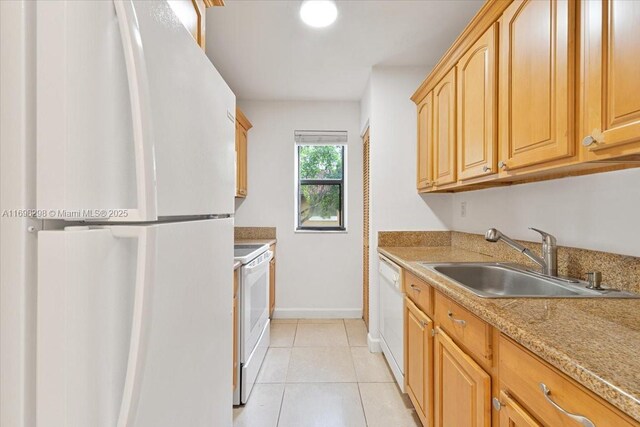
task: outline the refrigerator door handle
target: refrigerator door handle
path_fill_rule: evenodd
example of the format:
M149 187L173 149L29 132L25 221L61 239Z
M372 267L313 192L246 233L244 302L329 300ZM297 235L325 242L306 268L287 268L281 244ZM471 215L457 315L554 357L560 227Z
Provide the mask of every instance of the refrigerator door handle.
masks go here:
M139 227L115 227L111 229L115 238L137 238L137 260L134 301L129 351L122 398L117 427L129 427L133 426L140 393L141 381L145 367L145 361L150 327L149 322L151 311L150 307L156 268L156 227L143 226Z
M137 208L129 211L126 218L115 218L116 220L137 221L152 221L157 220L157 195L155 158L151 118L151 110L147 70L137 16L131 0L114 0L114 4L119 26L124 54L132 116L134 148L135 154Z

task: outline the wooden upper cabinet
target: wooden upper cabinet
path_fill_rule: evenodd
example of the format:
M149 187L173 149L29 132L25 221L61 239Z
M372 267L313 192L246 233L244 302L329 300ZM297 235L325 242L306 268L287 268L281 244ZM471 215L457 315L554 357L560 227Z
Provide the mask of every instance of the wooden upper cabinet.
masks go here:
M463 426L486 427L491 426L491 378L473 359L462 351L442 330L436 329L434 357L435 361L434 387L435 405L435 427Z
M497 119L496 60L497 25L495 23L467 52L457 64L457 109L458 113L457 126L458 180L464 180L490 174L497 173L497 132L496 125Z
M195 40L204 51L205 48L205 41L206 17L205 10L207 6L204 0L169 0L168 2L174 12Z
M433 328L433 323L409 298L405 298L405 370L406 390L422 422L424 427L433 426L433 338L432 334Z
M573 135L573 101L574 73L573 58L575 10L576 2L567 0L514 0L500 19L500 57L499 90L500 148L499 167L505 171L574 156L576 144Z
M246 197L248 189L247 179L248 167L247 155L248 143L248 130L253 126L239 108L236 108L236 138L235 142L236 158L236 197Z
M433 148L433 93L430 92L418 106L418 134L417 157L417 190L422 191L427 190L433 186L433 162L432 158Z
M456 70L455 66L449 72L435 87L433 93L433 136L434 140L433 155L433 170L435 185L439 186L456 183Z
M581 69L584 81L581 106L581 132L578 139L582 142L588 160L595 160L640 153L640 2L624 0L593 0L582 3L582 56Z

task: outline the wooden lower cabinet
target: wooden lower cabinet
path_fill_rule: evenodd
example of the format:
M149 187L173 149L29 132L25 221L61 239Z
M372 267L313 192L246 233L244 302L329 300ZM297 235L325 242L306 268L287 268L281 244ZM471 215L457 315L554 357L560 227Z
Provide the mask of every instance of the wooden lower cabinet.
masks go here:
M435 426L440 427L489 427L491 423L491 378L488 373L459 347L452 340L442 329L436 328L434 356L435 368L434 378Z
M520 345L505 336L501 336L499 346L499 361L500 387L508 392L511 399L517 399L530 415L542 425L558 427L573 427L593 425L599 427L627 427L640 425L620 412L602 399L567 377ZM584 417L585 422L581 423L576 421L577 416ZM501 423L501 427L511 425ZM539 424L521 424L526 426Z
M409 298L405 298L405 341L406 345L405 378L405 388L414 406L423 426L433 426L433 420L433 325L433 321L422 312Z
M269 317L272 319L275 308L275 295L276 289L275 291L276 279L276 269L275 244L271 245L270 249L273 253L273 257L270 261L269 276Z
M501 390L500 397L501 406L499 414L500 427L542 427L542 425L538 422L523 408L505 392Z
M406 297L404 313L405 373L405 389L424 427L537 427L541 426L564 427L596 426L601 427L640 427L640 424L602 398L567 376L475 315L470 308L461 306L409 272L404 271Z
M238 356L239 352L238 331L238 316L239 312L238 301L238 295L239 275L240 269L238 268L234 270L233 299L232 310L233 332L233 370L232 389L235 390L237 386L238 376Z

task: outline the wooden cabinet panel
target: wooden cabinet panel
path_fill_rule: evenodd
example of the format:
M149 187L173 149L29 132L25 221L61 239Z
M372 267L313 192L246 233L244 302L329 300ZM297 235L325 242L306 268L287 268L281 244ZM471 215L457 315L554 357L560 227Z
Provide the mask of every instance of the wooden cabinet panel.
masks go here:
M430 92L418 106L418 135L417 158L417 187L419 191L424 191L430 189L433 185L433 160L432 156L433 150L433 93Z
M640 27L640 2L623 0L595 0L582 3L582 61L581 68L584 82L581 106L582 124L579 139L583 141L584 148L588 160L595 160L631 154L640 154Z
M555 407L553 402L569 412L586 417L597 426L610 426L623 427L637 425L594 394L571 380L508 338L500 336L499 367L501 387L505 389L544 425L563 427L567 426L576 427L581 425ZM548 397L543 393L541 384L545 385L549 391Z
M435 292L435 319L439 326L445 330L473 355L486 364L492 357L491 326L458 304L445 297L440 292Z
M460 60L457 67L457 126L458 179L463 180L496 173L497 169L497 124L496 59L497 24L494 24L469 50Z
M499 414L500 427L542 427L542 424L538 423L532 416L506 393L501 390L500 397L501 406Z
M178 18L203 50L205 49L205 41L206 15L205 11L206 7L204 0L169 0L168 3Z
M236 109L236 139L235 143L236 157L236 197L246 197L248 189L247 181L248 165L247 157L248 131L252 126L240 109Z
M572 132L574 71L573 60L575 2L566 0L515 0L505 11L500 21L500 59L499 96L500 132L499 139L501 168L506 171L572 156L575 152L575 143Z
M433 313L433 299L432 288L422 280L405 270L404 271L404 276L403 280L406 294L419 309L430 315Z
M273 317L273 313L275 309L276 275L276 266L275 249L275 245L271 245L270 249L273 253L273 257L270 262L269 275L269 308L270 306L269 313L269 317L271 318Z
M455 80L456 70L455 66L438 84L434 89L433 94L433 172L436 187L437 186L456 183L456 82Z
M232 374L233 372L232 387L234 391L238 384L238 370L239 348L238 335L238 317L239 313L238 300L238 292L239 276L240 268L234 270L233 297L232 310L233 332L233 363Z
M440 329L436 329L434 357L435 362L434 385L435 407L435 427L489 427L491 423L491 380L489 375L472 359L466 354Z
M433 420L433 322L407 298L405 298L405 352L406 356L405 371L406 390L424 426L433 426Z

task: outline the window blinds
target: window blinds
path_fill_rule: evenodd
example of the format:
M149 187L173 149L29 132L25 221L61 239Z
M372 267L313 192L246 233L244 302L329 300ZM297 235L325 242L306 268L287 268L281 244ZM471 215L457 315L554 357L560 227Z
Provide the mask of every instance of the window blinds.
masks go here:
M313 144L343 144L347 142L347 131L302 131L296 130L294 133L296 143Z

